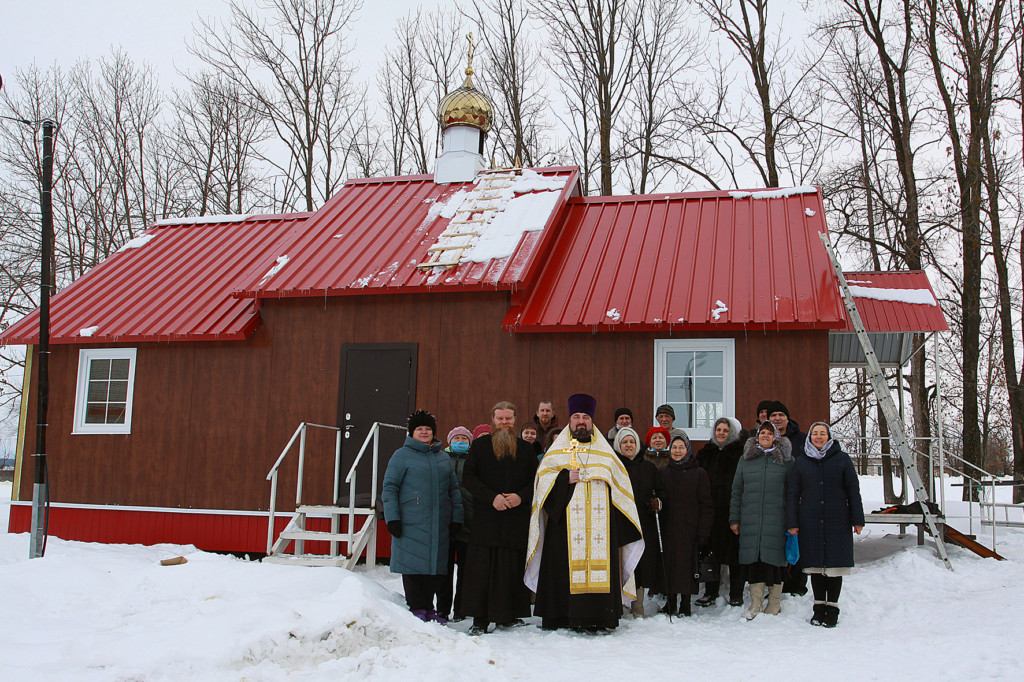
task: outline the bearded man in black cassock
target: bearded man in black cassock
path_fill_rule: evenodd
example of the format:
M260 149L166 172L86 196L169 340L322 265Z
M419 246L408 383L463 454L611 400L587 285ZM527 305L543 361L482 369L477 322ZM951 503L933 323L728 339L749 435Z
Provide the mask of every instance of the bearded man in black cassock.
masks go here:
M522 618L530 616L530 593L523 580L534 478L537 466L537 455L532 445L516 436L516 406L503 400L492 408L492 432L473 441L463 471L463 484L473 497L474 511L467 552L465 587L462 603L464 614L474 617L470 635L484 634L492 621L501 629L524 625Z
M616 628L624 607L637 598L633 572L643 552L644 543L628 473L602 434L592 425L597 403L594 398L584 393L569 397L569 424L557 437L541 463L535 479L526 574L527 585L537 593L534 614L541 617L543 629L572 628L578 631L599 632Z

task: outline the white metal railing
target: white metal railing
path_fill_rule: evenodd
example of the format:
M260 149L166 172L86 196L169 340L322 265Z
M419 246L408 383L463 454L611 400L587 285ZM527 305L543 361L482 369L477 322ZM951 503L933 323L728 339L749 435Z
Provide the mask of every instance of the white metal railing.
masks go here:
M975 524L980 531L986 524L992 527L992 550L996 551L997 536L996 531L997 526L1024 526L1024 518L1019 522L1011 522L1008 517L1010 509L1016 508L1024 511L1024 505L1008 505L995 502L995 487L1006 483L998 481L998 477L942 447L942 437L910 439L914 454L928 458L928 472L932 501L937 503L945 518L959 518L968 520L967 534L975 536ZM899 469L903 485L902 491L907 491L905 474L899 456L894 453L882 453L881 448L882 442L889 439L880 437L845 437L837 434L836 438L846 446L850 444L846 451L854 461L858 457L880 458L887 454L892 458L893 466ZM943 478L946 473L961 477L964 485L978 488L980 492L976 500L974 495L967 494L968 512L966 516L947 514L947 508ZM996 519L996 509L1004 509L1005 520L1001 522Z
M377 483L379 467L379 440L381 427L405 431L407 427L374 421L344 480L349 486L347 513L349 545L349 553L354 556L366 548L368 565L373 566L376 553L376 523L365 524L357 542L355 526L358 467L368 447L372 444L370 498L367 513L374 514L377 502ZM268 509L267 554L272 553L274 545L278 471L298 438L299 446L299 456L296 489L296 510L301 506L305 452L306 434L308 427L328 429L336 432L335 460L333 488L333 504L337 505L340 499L341 483L340 471L341 463L341 428L304 422L298 427L266 477L271 483L270 503ZM340 514L331 514L331 536L338 536L340 529ZM332 540L330 544L330 556L338 556L338 540ZM295 554L302 554L304 541L295 539Z
M297 428L269 472L267 478L271 483L270 503L268 509L268 520L267 553L271 553L274 539L278 475L281 465L298 437L299 440L299 456L296 487L296 509L302 504L302 495L305 454L306 435L308 427L319 428L336 431L334 480L335 500L337 500L338 481L340 473L341 459L341 431L339 427L302 422ZM303 541L296 540L296 553L301 555L303 548Z

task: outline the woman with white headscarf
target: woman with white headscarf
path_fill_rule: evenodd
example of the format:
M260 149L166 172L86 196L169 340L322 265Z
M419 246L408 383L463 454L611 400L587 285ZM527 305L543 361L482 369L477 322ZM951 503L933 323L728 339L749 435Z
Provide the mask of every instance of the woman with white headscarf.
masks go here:
M814 601L811 624L834 628L838 621L839 609L837 604L844 576L849 575L854 564L853 547L853 532L860 534L865 522L857 475L850 458L833 439L829 425L823 422L815 422L809 429L803 453L799 453L788 475L787 524L790 534L798 535L802 569L810 575Z

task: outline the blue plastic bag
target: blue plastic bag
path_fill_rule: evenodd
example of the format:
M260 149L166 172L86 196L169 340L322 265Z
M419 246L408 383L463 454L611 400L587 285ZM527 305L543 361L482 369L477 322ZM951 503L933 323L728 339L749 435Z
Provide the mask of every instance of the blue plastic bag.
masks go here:
M799 536L787 533L785 549L787 563L792 566L796 564L799 560L800 553L799 548L798 537Z

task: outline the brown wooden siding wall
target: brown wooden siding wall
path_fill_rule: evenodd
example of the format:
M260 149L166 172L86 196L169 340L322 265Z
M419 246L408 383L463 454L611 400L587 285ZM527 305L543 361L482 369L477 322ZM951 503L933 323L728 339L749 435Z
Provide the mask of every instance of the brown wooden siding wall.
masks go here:
M653 340L670 336L648 332L507 334L499 326L508 307L508 294L499 292L276 300L263 302L263 324L247 342L138 344L131 435L71 435L79 347L53 346L48 444L52 500L59 502L226 509L266 509L270 494L266 474L300 421L337 424L341 344L417 342L417 406L431 411L438 417L440 438L456 425L474 426L489 419L489 409L497 400L512 400L519 408L519 423L531 419L539 399L550 398L564 423L566 397L575 392L591 392L598 400L597 425L607 431L616 407L630 406L639 426L653 423ZM829 400L827 332L749 332L717 335L736 338L737 416L745 426L751 425L758 400L781 399L801 425L828 418ZM308 435L304 498L326 504L332 491L334 434L313 429ZM292 453L281 474L278 508L290 508L295 486L296 457ZM31 499L31 459L26 457L19 498ZM34 449L35 399L29 408L26 453Z

